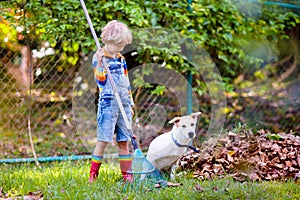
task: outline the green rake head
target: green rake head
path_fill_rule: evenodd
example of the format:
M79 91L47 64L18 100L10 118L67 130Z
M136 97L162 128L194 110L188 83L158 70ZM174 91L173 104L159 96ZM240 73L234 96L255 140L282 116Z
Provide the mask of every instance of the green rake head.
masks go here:
M123 190L127 190L129 188L141 190L146 189L148 190L157 187L159 184L159 188L167 186L167 182L159 170L151 163L146 159L144 155L141 151L140 149L136 149L134 153L134 154L132 162L132 171L127 171L128 174L132 174L135 180L131 183L127 182L124 184L123 182Z

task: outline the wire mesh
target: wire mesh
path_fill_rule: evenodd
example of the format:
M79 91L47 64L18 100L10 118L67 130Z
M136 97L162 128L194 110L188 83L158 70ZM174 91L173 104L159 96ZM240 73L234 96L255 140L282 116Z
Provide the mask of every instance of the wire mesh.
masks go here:
M37 45L35 41L28 38L21 43L11 40L11 34L16 32L15 28L7 26L6 31L0 30L0 85L1 89L0 108L0 129L1 135L0 144L1 158L31 157L31 151L28 139L28 121L31 125L34 142L38 157L83 154L89 154L96 138L96 111L95 96L97 90L93 79L92 70L85 70L90 68L91 55L84 55L80 52L76 52L77 63L66 59L62 45L57 45L53 48L46 42L41 42ZM276 93L268 93L273 98L266 98L259 96L242 96L234 97L228 96L227 113L224 129L230 129L240 122L259 128L268 128L278 132L300 131L299 100L300 95L299 86L299 65L290 81L289 85ZM133 125L133 132L138 135L138 142L142 150L146 150L151 140L161 133L168 131L171 127L167 122L174 117L183 114L181 110L183 105L178 104L178 98L168 89L161 95L151 93L151 89L141 87L134 91L136 107L136 114ZM203 114L199 121L198 135L204 134L210 120L210 109L212 103L208 93L199 96L199 106ZM131 83L137 77L131 76ZM61 44L65 41L58 41L57 44ZM175 83L177 79L169 79ZM185 95L185 91L181 91L181 95ZM129 69L133 67L128 63ZM76 98L82 98L78 102ZM73 116L76 111L76 117Z

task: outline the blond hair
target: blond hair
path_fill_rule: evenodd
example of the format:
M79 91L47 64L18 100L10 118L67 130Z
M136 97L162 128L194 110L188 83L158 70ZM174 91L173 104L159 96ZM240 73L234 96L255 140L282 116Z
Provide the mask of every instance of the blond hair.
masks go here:
M123 23L116 20L113 20L109 22L102 28L101 38L104 44L125 45L131 43L132 39L132 34L128 27Z

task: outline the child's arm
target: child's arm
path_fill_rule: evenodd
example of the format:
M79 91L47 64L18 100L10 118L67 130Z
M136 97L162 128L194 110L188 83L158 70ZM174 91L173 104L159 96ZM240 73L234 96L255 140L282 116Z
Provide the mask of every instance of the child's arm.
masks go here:
M94 73L94 78L97 84L99 89L99 90L100 95L103 89L106 82L107 78L106 71L103 65L102 64L102 58L104 54L103 51L103 49L99 49L93 56L92 62Z

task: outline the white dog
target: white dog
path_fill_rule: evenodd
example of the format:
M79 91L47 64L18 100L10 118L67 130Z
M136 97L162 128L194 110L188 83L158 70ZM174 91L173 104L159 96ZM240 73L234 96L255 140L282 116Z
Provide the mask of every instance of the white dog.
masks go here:
M168 123L174 123L172 130L157 137L151 142L148 151L146 159L151 163L158 169L161 170L170 168L186 151L188 147L194 150L194 151L198 151L188 143L195 138L196 133L195 133L197 121L197 116L201 114L201 112L197 112L186 116L176 117Z

